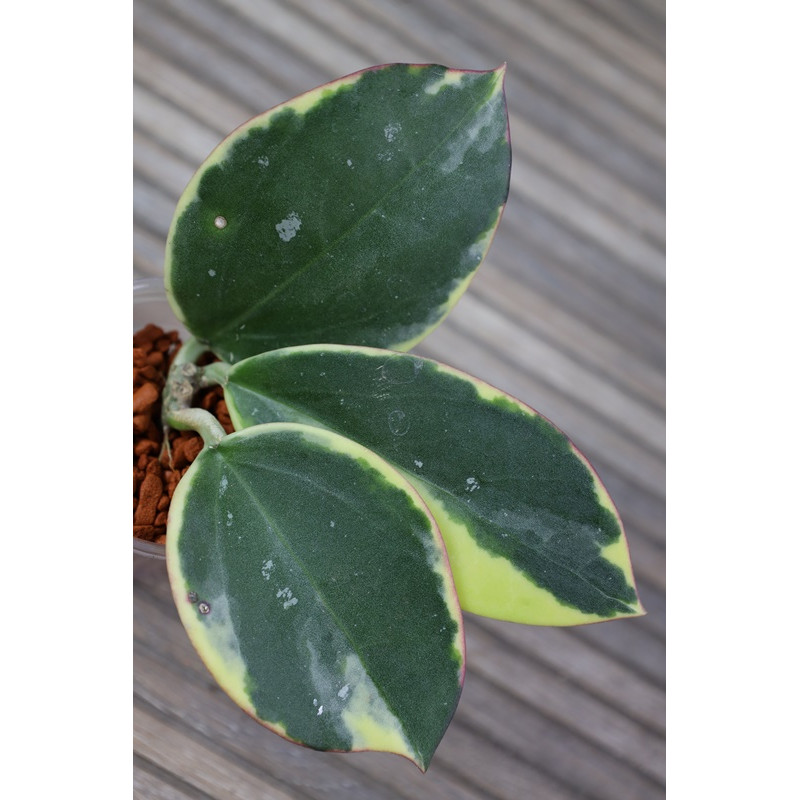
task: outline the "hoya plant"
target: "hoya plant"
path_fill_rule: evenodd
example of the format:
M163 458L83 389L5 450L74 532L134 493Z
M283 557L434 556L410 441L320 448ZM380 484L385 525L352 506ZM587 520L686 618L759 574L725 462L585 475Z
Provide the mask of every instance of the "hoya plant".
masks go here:
M391 64L367 69L308 92L245 123L214 150L192 179L179 202L168 237L164 283L173 309L190 334L172 364L163 400L164 425L200 432L205 446L178 486L170 508L166 544L169 578L182 623L203 660L227 694L255 719L290 740L324 751L385 750L405 756L425 770L456 708L464 678L465 653L462 611L532 625L575 625L642 614L620 519L591 465L561 431L524 403L463 372L407 352L446 317L486 255L508 195L511 155L503 81L505 70L465 71L434 65ZM228 436L211 413L191 405L197 388L221 384L235 430ZM218 359L204 367L198 363L209 350Z

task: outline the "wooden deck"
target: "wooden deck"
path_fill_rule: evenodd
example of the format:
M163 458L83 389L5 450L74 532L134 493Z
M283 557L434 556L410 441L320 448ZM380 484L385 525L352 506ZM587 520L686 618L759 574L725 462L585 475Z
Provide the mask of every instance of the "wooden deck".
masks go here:
M190 645L171 603L163 562L134 559L134 796L167 800L190 798L402 798L650 800L665 794L664 287L665 13L663 0L134 0L134 277L162 274L165 237L178 196L200 162L225 134L255 114L312 87L369 65L397 61L439 63L482 70L508 62L507 88L513 149L512 186L507 208L488 259L448 320L415 350L477 375L538 409L565 430L596 466L625 522L646 617L570 630L517 626L467 615L467 680L457 714L426 775L396 755L326 755L290 745L249 719L219 690Z

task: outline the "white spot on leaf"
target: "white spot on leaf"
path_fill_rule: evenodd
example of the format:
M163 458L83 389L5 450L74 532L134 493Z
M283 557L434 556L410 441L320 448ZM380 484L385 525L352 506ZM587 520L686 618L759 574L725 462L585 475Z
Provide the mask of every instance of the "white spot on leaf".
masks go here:
M288 216L275 226L275 228L281 240L288 242L295 237L302 224L300 219L296 212L291 212Z
M216 271L212 269L209 269L208 271L208 275L212 277L213 277L216 275Z
M402 130L402 126L398 123L389 123L384 129L384 135L388 142L392 142L400 132Z
M276 597L279 599L284 599L283 606L284 610L285 610L297 604L298 600L293 594L289 587L285 587L277 592Z
M480 484L475 477L468 477L466 480L466 489L468 492L472 492L480 488Z

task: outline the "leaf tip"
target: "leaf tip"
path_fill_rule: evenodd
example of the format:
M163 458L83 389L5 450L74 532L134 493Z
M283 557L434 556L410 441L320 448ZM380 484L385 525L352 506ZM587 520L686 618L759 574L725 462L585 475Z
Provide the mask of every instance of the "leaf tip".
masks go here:
M641 601L638 596L638 591L634 584L634 590L637 591L637 601L635 605L631 606L631 611L628 616L632 618L647 616L648 612L644 607Z

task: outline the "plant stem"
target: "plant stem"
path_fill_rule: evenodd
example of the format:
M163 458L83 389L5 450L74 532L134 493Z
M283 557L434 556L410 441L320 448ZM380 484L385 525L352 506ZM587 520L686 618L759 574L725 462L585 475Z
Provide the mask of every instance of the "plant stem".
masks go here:
M204 369L194 363L207 351L207 347L191 336L182 346L173 360L162 395L162 421L164 428L164 446L169 450L168 428L172 427L181 430L193 430L200 434L206 447L215 447L226 434L218 420L209 412L203 409L190 407L191 401L197 389L214 383L205 378Z
M193 430L200 434L206 447L215 448L227 434L217 419L207 410L200 408L184 408L170 413L166 418L167 425L180 430Z
M204 353L208 351L208 347L200 342L194 337L188 337L177 352L173 360L171 369L189 363L195 365L197 361Z
M224 387L227 382L227 377L232 365L222 361L218 361L208 365L203 370L203 374L202 379L206 385L219 385Z

